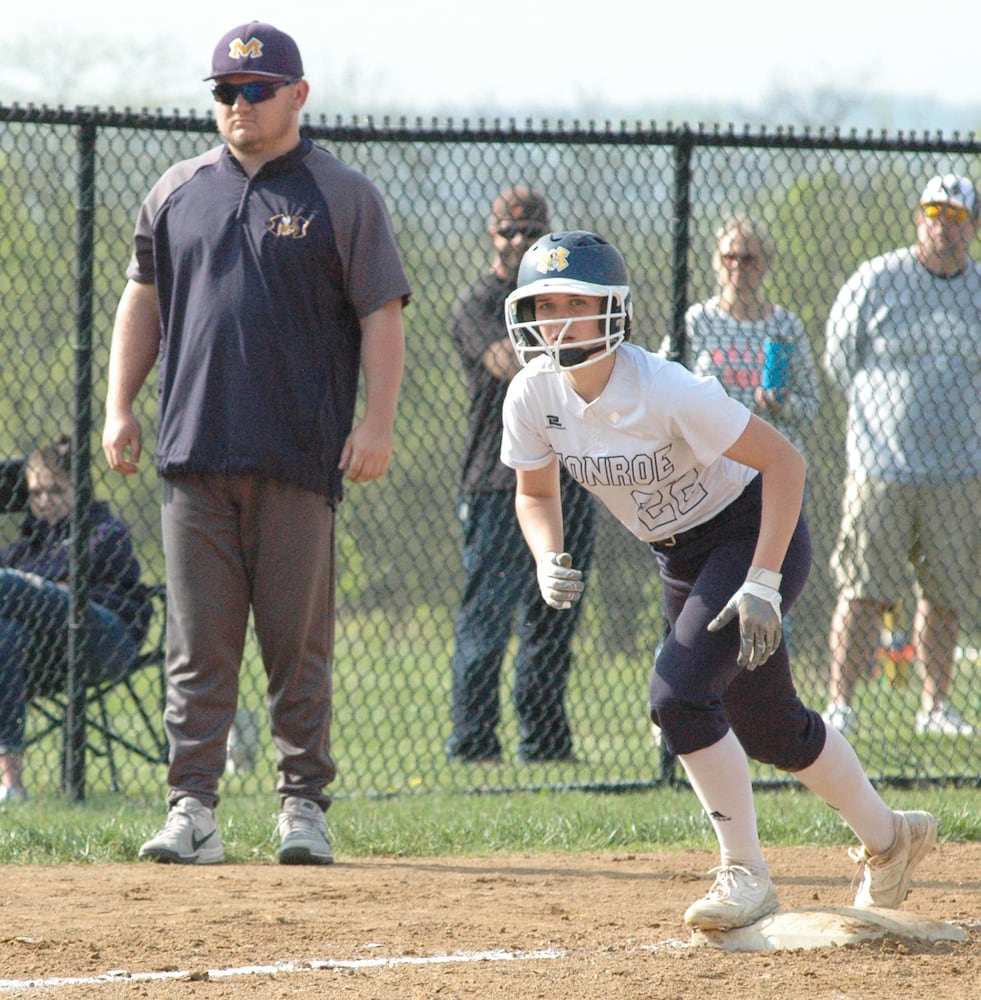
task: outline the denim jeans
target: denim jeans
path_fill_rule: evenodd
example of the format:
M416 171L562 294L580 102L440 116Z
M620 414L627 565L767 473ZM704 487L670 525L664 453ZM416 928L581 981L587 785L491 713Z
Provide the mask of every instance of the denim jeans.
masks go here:
M519 729L518 757L528 761L571 758L573 741L563 702L572 661L571 643L582 607L582 599L567 610L552 610L540 596L534 561L522 535L514 510L514 494L507 490L466 495L460 499L459 514L463 532L464 593L455 626L455 647L452 659L452 733L446 745L450 755L474 762L498 757L502 751L497 731L501 713L499 688L502 663L517 620L518 647L514 663L514 701ZM562 501L567 551L573 556L573 567L586 571L590 566L595 530L595 511L592 496L564 477Z
M67 675L69 594L66 588L16 570L0 569L0 754L23 752L27 703L30 697L63 690ZM86 683L123 678L132 670L138 653L136 641L122 619L111 611L97 604L90 604L87 622L91 656L86 663Z

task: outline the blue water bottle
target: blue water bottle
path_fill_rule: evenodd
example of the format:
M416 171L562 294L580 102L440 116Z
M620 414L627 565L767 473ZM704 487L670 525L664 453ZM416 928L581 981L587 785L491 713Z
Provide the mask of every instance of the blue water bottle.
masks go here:
M794 345L781 340L767 339L764 345L764 363L762 377L762 386L765 391L772 391L777 402L783 403L789 383L790 367L790 360L794 350Z

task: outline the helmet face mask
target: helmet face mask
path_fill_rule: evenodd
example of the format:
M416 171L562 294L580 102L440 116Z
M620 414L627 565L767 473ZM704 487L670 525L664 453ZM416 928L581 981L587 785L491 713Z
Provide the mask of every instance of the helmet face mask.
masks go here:
M576 231L548 234L542 237L526 252L519 268L517 288L507 297L505 308L508 333L522 367L543 355L548 357L552 368L557 371L568 371L594 364L609 356L629 336L631 313L630 291L623 259L612 245L591 232ZM600 299L600 311L593 315L557 316L541 321L535 319L535 297L547 294L561 294L592 297ZM574 322L581 331L581 324L591 322L598 326L594 337L565 344L565 339Z
M629 290L624 286L613 287L588 285L577 282L554 281L539 283L533 292L515 300L515 310L508 309L508 330L515 350L523 366L542 354L548 355L555 370L569 370L594 364L613 352L625 338L625 328L628 315L624 303L629 303ZM546 320L535 320L535 298L552 293L582 296L599 299L599 310L590 314L550 317ZM596 332L588 338L565 342L574 324L579 332L590 323Z

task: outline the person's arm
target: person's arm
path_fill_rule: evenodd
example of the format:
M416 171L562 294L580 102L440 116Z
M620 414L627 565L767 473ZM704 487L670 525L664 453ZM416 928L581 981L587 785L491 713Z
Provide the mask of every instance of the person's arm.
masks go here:
M729 459L759 470L762 481L762 505L759 535L746 580L707 628L711 631L718 631L738 616L740 639L739 665L752 670L766 662L782 641L781 599L779 590L782 580L782 564L800 515L805 478L804 458L778 431L758 417L752 416L743 433L724 454Z
M737 441L724 453L727 458L758 470L761 474L762 490L762 509L760 531L752 565L779 573L789 544L798 521L802 503L806 471L805 461L795 447L771 425L753 415Z
M554 459L547 467L537 470L516 470L515 509L523 535L535 560L538 583L543 598L549 606L561 610L567 609L579 599L583 590L582 571L572 567L571 556L564 552L564 541L558 460Z
M502 336L497 332L505 329L501 297L496 290L478 282L459 296L452 308L449 323L450 336L458 352L468 366L479 362L493 378L506 383L522 368L507 333Z
M90 583L102 585L111 590L117 589L122 591L130 587L138 581L140 572L128 526L119 519L113 518L94 524L89 541L90 561Z
M352 482L367 482L381 477L386 471L393 451L395 415L404 366L404 333L402 319L402 298L390 301L361 320L362 338L361 365L365 381L366 404L362 419L353 429L344 444L339 466Z
M129 280L123 292L116 313L110 351L105 421L102 442L104 452L111 469L128 474L136 472L142 449L142 429L133 411L134 400L158 358L160 339L160 322L155 286Z
M509 337L493 342L481 355L481 361L484 366L493 377L501 381L509 381L520 370L521 366Z
M854 377L861 365L860 351L865 303L871 290L864 285L867 268L861 268L848 281L839 292L831 308L826 326L826 340L823 361L825 369L831 379L842 392L847 393Z
M523 535L536 562L547 552L563 552L564 543L558 460L554 459L551 464L542 469L516 471L515 509Z

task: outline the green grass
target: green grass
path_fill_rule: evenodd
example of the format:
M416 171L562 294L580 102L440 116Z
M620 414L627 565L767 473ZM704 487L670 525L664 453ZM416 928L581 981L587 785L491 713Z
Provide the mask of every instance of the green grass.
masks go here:
M627 649L623 640L604 634L604 619L591 604L577 633L576 660L565 699L580 763L546 768L521 765L512 756L519 736L512 701L511 655L507 658L501 679L502 716L498 732L505 753L501 768L480 774L447 761L444 745L450 729L450 661L453 645L453 617L450 608L421 606L402 614L383 608L339 616L335 676L335 712L332 740L338 771L333 793L342 796L465 792L476 782L492 781L500 787L532 789L542 784L582 787L649 784L659 777L657 756L651 745L647 698L650 663L647 639L658 632L655 597L645 598L639 622L619 632L639 638L638 649ZM914 678L898 685L881 676L860 682L854 705L862 721L853 745L871 778L913 783L926 779L981 779L979 740L916 736L913 726L920 686ZM803 613L795 621L795 677L805 702L822 709L827 696L826 642ZM120 790L132 799L159 800L163 796L164 768L122 752L117 759ZM263 726L254 770L223 781L222 792L231 796L263 794L275 787L274 752L267 728ZM60 734L56 732L29 749L26 779L39 798L58 785ZM241 674L240 705L265 719L265 678L254 637L250 632ZM954 687L968 720L981 727L981 657L959 659ZM145 729L119 687L106 700L114 728L144 746ZM106 759L93 756L87 762L87 791L95 796L111 789ZM139 698L159 716L159 677L146 670L134 678ZM762 781L783 779L773 768L756 767L753 774ZM29 726L37 725L36 713L30 713Z
M381 609L339 622L333 752L339 768L329 820L338 858L490 854L502 851L648 851L714 846L713 834L690 790L657 786L661 768L651 737L646 701L649 654L603 640L598 623L588 616L579 633L578 659L567 697L579 763L524 765L512 757L518 730L510 700L510 670L502 675L502 765L472 768L448 761L443 745L449 728L449 659L452 646L452 616L446 608L420 608L400 618ZM88 757L85 802L74 806L58 793L60 737L56 732L28 750L25 777L34 798L28 803L0 808L0 864L133 861L140 844L161 826L167 769L121 751L116 755L121 789L111 792L106 758ZM886 801L899 808L927 808L942 820L942 836L958 841L981 840L981 776L978 740L916 736L912 729L919 685L870 680L860 686L857 704L863 724L854 745L870 777L882 780ZM274 858L275 755L267 729L260 736L255 769L222 779L219 814L226 851L232 862L270 861ZM770 767L753 766L760 783L781 782L785 787L762 789L757 796L762 840L767 844L851 845L855 841L838 816L813 796L786 786L787 778ZM826 685L822 642L805 643L802 629L797 677L806 702L821 705ZM264 715L265 680L254 642L250 641L243 666L240 705ZM973 722L980 720L981 661L959 661L957 685ZM106 705L115 727L138 741L141 724L123 695L114 693ZM141 700L152 701L157 680L148 671L136 678ZM642 633L654 634L657 623L647 622Z
M693 794L687 788L667 788L618 794L587 792L515 792L503 794L434 793L385 799L345 798L336 801L328 815L335 852L340 861L376 856L395 857L479 856L502 853L644 852L716 847L714 837ZM162 824L163 804L138 803L108 794L76 806L52 799L0 807L0 864L45 865L134 861L140 844ZM765 846L851 846L855 839L836 814L810 793L788 789L758 791L757 800L761 837ZM270 862L274 859L275 796L233 796L219 804L219 817L228 860L233 863ZM953 841L981 841L981 789L885 789L884 796L893 807L928 809L940 818L942 838Z

